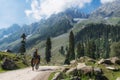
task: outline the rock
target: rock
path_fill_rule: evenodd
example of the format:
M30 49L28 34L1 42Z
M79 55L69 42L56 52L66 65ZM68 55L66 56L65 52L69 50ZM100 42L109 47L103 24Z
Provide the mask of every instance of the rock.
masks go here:
M97 74L103 74L103 72L101 68L96 67L95 69L94 67L94 73Z
M120 69L113 67L106 67L108 70L117 71Z
M79 70L84 67L86 67L85 63L78 63L77 68L77 70Z
M91 66L86 66L82 68L79 70L83 73L82 74L86 75L92 73L94 70L95 69Z
M115 80L120 80L120 77L119 77Z
M14 61L10 59L4 58L2 65L1 65L3 69L8 70L12 70L17 68L17 67Z
M77 73L77 68L75 66L74 68L70 68L66 73L68 75L76 75Z
M71 62L70 60L70 65L72 66L76 66L77 65L77 61L76 60L72 60Z
M93 63L97 62L93 59L89 58L88 61L89 62L93 62Z
M61 74L62 76L61 72L57 72L54 76L52 80L57 80L61 79Z
M65 67L61 69L61 72L65 72L71 68L69 68Z
M111 58L110 59L113 64L120 64L120 59L117 57L113 57Z
M100 59L102 60L98 61L98 64L108 64L108 65L112 64L111 60L109 59Z
M88 60L93 60L93 59L86 56L82 57L80 57L79 61L81 62L90 61Z

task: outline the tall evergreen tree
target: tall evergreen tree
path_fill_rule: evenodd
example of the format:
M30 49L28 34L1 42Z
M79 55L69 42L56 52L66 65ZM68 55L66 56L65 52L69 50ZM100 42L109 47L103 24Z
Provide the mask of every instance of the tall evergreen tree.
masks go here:
M74 35L72 31L71 30L69 37L69 57L70 61L75 59L75 55L74 48L75 45L74 40Z
M24 32L21 36L22 39L21 44L19 51L21 54L21 55L25 55L24 54L26 51L26 45L25 47L26 43L26 36Z
M46 43L45 55L45 59L47 63L50 62L51 58L51 41L50 37L48 37Z
M95 42L94 41L90 41L87 43L86 50L86 54L87 56L95 59L96 46Z
M77 49L77 58L79 58L83 56L84 56L84 48L83 44L79 43L78 42Z

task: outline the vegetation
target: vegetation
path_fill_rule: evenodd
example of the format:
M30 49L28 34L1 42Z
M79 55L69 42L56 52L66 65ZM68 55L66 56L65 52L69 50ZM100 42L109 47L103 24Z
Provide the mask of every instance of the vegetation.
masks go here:
M102 24L89 24L85 26L87 27L85 27L75 35L75 40L76 44L78 42L82 42L86 45L84 45L85 49L87 49L85 54L86 55L90 56L93 58L98 58L102 57L104 58L108 58L110 54L110 47L113 42L118 42L120 39L120 34L119 29L120 31L120 26L118 25L112 26L114 25L108 25L104 24L100 23ZM93 53L90 55L88 55L88 53L90 54L89 52ZM95 56L91 56L93 54L95 54ZM92 51L89 51L90 50Z
M84 56L84 45L82 43L78 43L77 48L77 52L76 50L77 54L77 58L79 58Z
M21 36L22 39L20 48L19 52L20 50L21 55L25 55L24 54L26 51L26 46L25 48L26 42L26 36L24 32Z
M6 58L13 60L17 66L17 69L24 68L28 66L29 65L24 64L24 62L21 55L17 55L12 53L4 52L0 52L0 65L3 63L3 59ZM1 65L0 68L0 72L4 72L9 70L6 70L2 69ZM29 55L27 59L29 58L30 59Z
M111 52L110 56L116 56L120 58L120 42L114 42L111 46Z
M47 63L50 62L51 58L51 48L52 48L51 44L52 46L50 37L48 37L46 43L46 48L45 55L45 59Z
M69 37L69 47L68 51L69 53L69 57L70 61L75 59L75 51L74 50L75 46L74 39L74 35L72 31L71 30Z

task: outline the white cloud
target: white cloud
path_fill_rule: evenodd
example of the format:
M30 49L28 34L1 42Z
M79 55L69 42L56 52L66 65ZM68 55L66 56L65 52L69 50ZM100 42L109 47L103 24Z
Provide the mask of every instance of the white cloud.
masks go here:
M31 10L26 10L25 12L28 17L31 17L39 20L43 18L48 18L50 15L58 13L63 11L68 8L73 7L77 7L81 8L85 6L84 5L87 3L89 3L93 0L33 0L31 4Z
M115 1L116 0L101 0L101 2L102 4Z

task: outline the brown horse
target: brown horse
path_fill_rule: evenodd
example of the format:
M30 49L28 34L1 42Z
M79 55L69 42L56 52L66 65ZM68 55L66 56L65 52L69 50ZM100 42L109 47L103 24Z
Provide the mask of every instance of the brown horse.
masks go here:
M38 56L36 58L32 58L31 62L32 70L34 70L34 66L36 70L38 70L40 62L40 55L36 55Z

